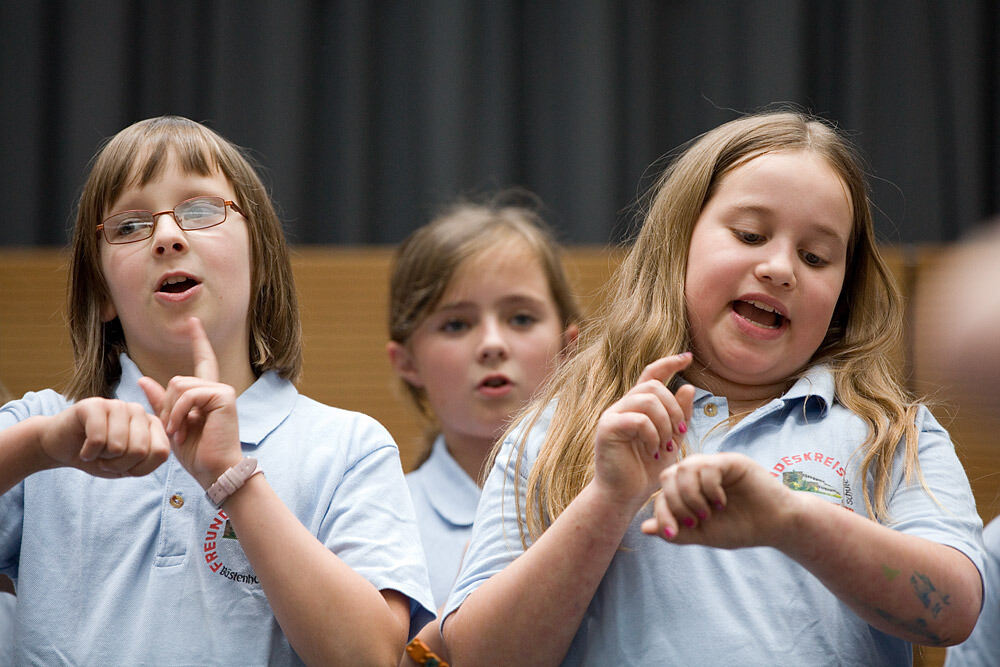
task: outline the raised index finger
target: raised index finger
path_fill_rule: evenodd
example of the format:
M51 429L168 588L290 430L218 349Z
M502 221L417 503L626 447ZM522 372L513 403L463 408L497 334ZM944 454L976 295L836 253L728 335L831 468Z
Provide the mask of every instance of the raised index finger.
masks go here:
M217 382L219 374L217 360L210 342L199 318L193 317L189 319L191 336L194 365L194 376L212 382Z
M645 381L654 379L662 382L666 382L675 374L690 365L692 358L691 352L684 352L679 354L663 357L651 363L644 368L638 380L637 384Z

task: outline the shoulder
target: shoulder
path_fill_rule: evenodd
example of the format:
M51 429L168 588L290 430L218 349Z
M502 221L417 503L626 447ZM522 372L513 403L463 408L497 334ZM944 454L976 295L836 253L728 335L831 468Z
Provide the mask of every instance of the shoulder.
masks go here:
M373 417L364 413L330 406L303 395L299 394L292 413L291 418L303 424L311 424L324 428L334 425L340 429L346 437L372 437L392 439L385 427Z
M506 477L512 477L516 474L525 481L546 440L557 405L557 401L552 401L542 409L525 413L509 432L496 454L491 472L504 469Z
M940 423L927 406L919 404L914 421L918 438L918 456L922 466L927 462L936 461L944 462L950 467L956 467L962 470L964 475L964 469L959 461L951 436L945 427Z
M915 423L918 431L922 432L943 434L947 436L947 431L940 423L929 408L926 405L920 404L917 407L917 413L915 419Z
M375 451L383 449L390 450L391 455L398 458L398 450L395 442L388 430L374 418L364 413L333 407L299 394L292 409L276 431L282 440L288 440L297 447L315 452L320 451L336 452L352 461L357 461Z
M33 416L57 414L74 402L52 389L45 389L37 392L28 392L20 399L13 400L0 407L0 429Z

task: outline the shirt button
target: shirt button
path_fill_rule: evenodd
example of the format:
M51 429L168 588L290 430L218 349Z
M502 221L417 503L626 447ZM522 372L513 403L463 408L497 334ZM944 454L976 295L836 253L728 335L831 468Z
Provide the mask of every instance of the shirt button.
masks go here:
M718 411L717 406L713 403L707 403L703 409L704 414L709 417L715 417Z
M174 493L169 500L170 505L175 508L181 508L184 504L184 499L181 493Z

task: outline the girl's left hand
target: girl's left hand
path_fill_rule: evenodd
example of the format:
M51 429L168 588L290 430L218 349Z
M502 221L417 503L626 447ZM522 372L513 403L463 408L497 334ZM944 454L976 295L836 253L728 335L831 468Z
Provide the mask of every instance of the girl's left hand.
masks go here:
M690 456L663 471L660 476L661 493L654 499L654 517L643 522L642 529L645 534L656 535L679 544L697 544L722 548L737 548L753 546L772 546L780 548L781 541L793 538L793 523L800 506L801 496L786 487L755 461L744 455L731 453Z
M199 319L192 317L190 321L192 348L194 359L194 377L174 376L165 389L156 381L148 377L141 378L139 382L155 412L163 423L175 454L185 469L206 489L224 472L242 459L236 404L236 393L232 387L218 382L218 364L210 342Z

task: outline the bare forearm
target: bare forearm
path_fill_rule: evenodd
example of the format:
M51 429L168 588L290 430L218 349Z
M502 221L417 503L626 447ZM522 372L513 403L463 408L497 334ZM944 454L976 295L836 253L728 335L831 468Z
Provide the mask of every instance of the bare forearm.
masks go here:
M944 646L962 642L974 627L981 604L981 579L977 569L967 557L955 549L895 531L820 500L808 498L807 508L798 521L799 530L793 531L782 550L806 568L864 620L880 630L918 644Z
M381 593L369 582L333 554L310 533L281 501L264 478L257 474L227 500L223 507L233 523L241 545L254 568L277 620L293 648L309 664L396 664L405 643L408 624L408 610L391 608Z
M440 659L450 663L451 659L440 633L440 617L425 625L416 636L430 652L434 653ZM400 658L399 667L412 667L418 663L412 659L405 650Z
M544 534L510 565L481 585L443 625L446 644L456 664L556 664L562 660L635 512L635 508L620 509L604 501L592 483L582 491Z

